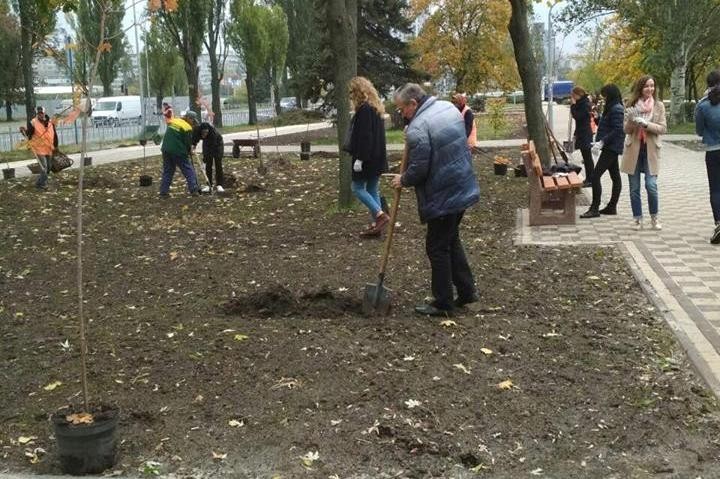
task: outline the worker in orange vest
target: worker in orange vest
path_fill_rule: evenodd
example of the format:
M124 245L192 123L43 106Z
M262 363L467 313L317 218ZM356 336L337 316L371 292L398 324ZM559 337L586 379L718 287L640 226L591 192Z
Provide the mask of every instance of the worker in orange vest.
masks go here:
M468 145L471 149L477 145L477 130L474 119L474 114L467 104L467 98L465 94L457 93L452 96L452 102L460 111L464 121Z
M36 156L41 166L41 172L35 186L39 190L45 190L47 187L47 182L48 176L51 170L53 154L58 145L58 140L54 125L42 106L38 106L36 110L36 116L27 122L27 127L20 127L20 131L28 138L30 148Z

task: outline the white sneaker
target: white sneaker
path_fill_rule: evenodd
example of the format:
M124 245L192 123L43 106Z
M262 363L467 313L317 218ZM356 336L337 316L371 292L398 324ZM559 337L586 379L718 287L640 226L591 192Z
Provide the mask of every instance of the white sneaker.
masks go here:
M219 193L223 193L225 192L224 188L220 185L217 185L216 187L216 191Z
M203 186L200 191L202 193L209 193L210 191L210 187L206 185L207 186Z
M657 217L658 216L651 216L651 226L653 230L662 230L662 226Z
M643 230L643 223L642 218L636 218L634 219L633 228L634 230L639 231Z

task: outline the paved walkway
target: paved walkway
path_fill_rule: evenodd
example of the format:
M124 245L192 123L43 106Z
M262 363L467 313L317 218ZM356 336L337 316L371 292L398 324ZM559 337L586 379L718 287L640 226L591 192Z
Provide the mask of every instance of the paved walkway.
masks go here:
M638 232L633 229L627 175L623 175L623 186L617 216L605 216L595 219L578 219L576 225L528 227L528 210L521 210L518 214L517 243L537 245L620 245L641 285L664 314L701 375L720 398L720 246L709 245L709 239L714 229L703 153L689 150L665 142L661 170L658 180L662 231L645 230ZM603 179L603 206L610 195L610 181L607 173ZM582 190L587 199L578 199L588 205L592 192L587 188ZM643 207L647 217L647 200L643 189ZM578 205L578 214L583 213L588 207ZM583 164L577 151L575 162Z

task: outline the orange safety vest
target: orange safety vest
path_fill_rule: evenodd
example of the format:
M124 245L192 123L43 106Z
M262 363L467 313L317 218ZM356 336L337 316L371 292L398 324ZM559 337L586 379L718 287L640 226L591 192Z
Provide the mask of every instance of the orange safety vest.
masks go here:
M31 122L34 128L34 132L32 138L29 139L29 144L33 152L37 155L47 156L52 155L54 148L54 139L55 131L53 123L49 121L47 127L35 117Z
M468 145L471 148L476 146L477 142L477 128L475 122L473 118L473 123L471 131L467 139ZM467 111L470 111L470 109L466 104L461 113L463 120Z

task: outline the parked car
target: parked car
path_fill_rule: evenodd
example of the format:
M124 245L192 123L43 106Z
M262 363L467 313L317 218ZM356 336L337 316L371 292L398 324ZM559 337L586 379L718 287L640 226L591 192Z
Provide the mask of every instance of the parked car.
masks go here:
M124 123L135 123L140 124L142 121L142 106L140 96L119 96L117 97L105 97L98 100L93 109L92 116L93 126L107 125L118 126Z
M294 97L283 97L280 101L280 107L282 111L287 111L298 108L297 107L296 98Z

